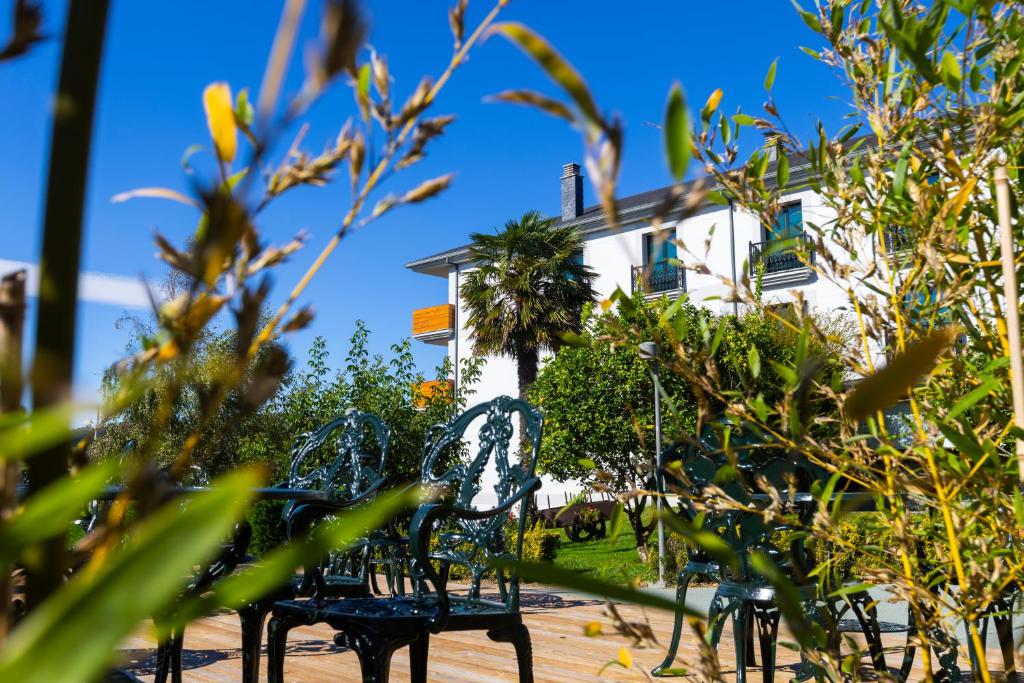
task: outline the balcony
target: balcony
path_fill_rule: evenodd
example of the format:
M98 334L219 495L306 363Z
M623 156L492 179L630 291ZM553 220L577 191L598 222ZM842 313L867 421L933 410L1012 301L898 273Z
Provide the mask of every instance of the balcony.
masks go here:
M910 232L906 227L891 225L884 230L883 236L885 247L886 256L889 262L895 265L905 265L910 259L911 253L914 248L914 241Z
M813 273L809 263L813 262L812 244L806 236L802 235L793 238L782 240L771 240L755 243L749 243L749 267L751 277L757 277L759 265L762 269L762 285L771 286L797 283L810 279Z
M685 268L667 261L662 261L651 264L632 267L631 279L633 291L640 291L648 298L657 298L663 296L674 297L686 291Z
M449 303L435 306L414 310L412 324L412 335L415 340L437 345L444 345L453 337L455 330L455 317L454 306Z
M454 381L450 379L438 380L425 381L414 386L414 407L418 409L422 409L426 408L428 402L435 397L448 401L452 399L454 391Z

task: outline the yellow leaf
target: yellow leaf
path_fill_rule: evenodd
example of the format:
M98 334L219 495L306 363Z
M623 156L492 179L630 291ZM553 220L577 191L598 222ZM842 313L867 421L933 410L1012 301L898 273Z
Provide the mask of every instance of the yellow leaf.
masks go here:
M618 661L623 667L628 668L632 668L633 664L632 656L627 648L621 647L618 654Z
M603 312L606 312L612 307L613 303L610 299L603 299L600 303L601 308Z
M227 83L217 82L207 86L203 94L203 101L207 119L208 128L218 156L223 162L230 163L234 160L237 148L237 133L230 87Z
M588 637L594 637L598 636L602 634L602 626L601 622L597 621L592 621L587 623L584 627L584 634Z
M947 204L945 208L947 217L957 217L963 210L977 182L975 178L969 178L954 197Z
M714 91L709 95L702 111L709 115L713 113L717 108L723 95L723 91L719 88Z

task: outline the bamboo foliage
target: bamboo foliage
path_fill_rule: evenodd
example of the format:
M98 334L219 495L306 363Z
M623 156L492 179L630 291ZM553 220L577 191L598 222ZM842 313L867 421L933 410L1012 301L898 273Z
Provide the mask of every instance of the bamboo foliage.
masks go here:
M471 31L465 24L467 2L459 2L447 18L456 40L450 61L437 77L423 76L404 99L383 55L366 48L368 26L360 5L350 0L324 0L319 40L310 48L302 90L283 104L280 98L306 2L286 1L255 104L250 104L248 91L215 81L202 97L214 152L209 162L189 150L185 167L193 180L190 194L153 186L119 193L117 201L142 198L178 201L198 211L195 231L180 245L158 233L158 255L169 267L174 296L152 304L153 326L138 351L117 365L118 389L99 409L99 430L137 400L155 404L154 417L129 458L103 453L99 464L84 462L84 442L70 443L70 395L82 221L93 110L108 3L73 0L69 10L47 192L31 414L0 418L0 442L6 467L25 459L31 484L30 497L9 519L0 519L0 565L16 560L31 570L28 604L32 609L0 650L0 680L55 682L92 680L105 670L117 644L146 617L169 610L190 568L207 560L246 508L261 474L253 469L232 473L215 482L214 490L185 503L167 504L166 487L190 471L190 457L225 399L238 400L244 410L254 410L273 394L288 366L278 338L307 326L314 316L309 306L292 310L306 287L348 233L401 206L421 203L446 191L452 175L400 188L370 207L379 188L422 159L455 118L446 114L429 116L435 100L506 3L498 0ZM267 243L260 234L260 213L295 187L329 185L346 169L354 198L333 238L273 315L268 313L272 294L269 273L303 247L304 234L280 246ZM193 364L192 349L211 327L229 324L236 345L229 361L214 369L200 402L200 419L168 464L154 460ZM254 586L276 585L326 547L349 542L344 520L339 527L294 546L192 604L179 618L188 620L245 600ZM304 151L301 118L313 103L345 80L354 93L354 113L340 116L339 134L319 152ZM97 526L73 548L79 570L67 581L66 530L82 508L113 477L128 485ZM389 496L358 514L354 528L374 528L416 499L414 493ZM27 21L16 26L15 51L30 47L39 24L25 13L36 6L15 0L16 14ZM273 163L268 156L276 141L294 127L299 129L285 157ZM94 618L128 602L111 620Z
M958 645L960 666L978 680L992 680L984 658L968 659L968 647L983 651L978 622L1021 580L1024 539L1015 444L1021 433L1015 396L1020 378L1019 304L1020 230L1020 169L1024 164L1021 52L1024 22L1019 3L888 0L879 3L824 0L796 12L823 45L802 50L839 76L852 111L848 124L833 133L822 122L809 140L801 141L788 129L771 93L786 71L773 61L763 82L768 96L761 112L729 110L723 90L713 90L692 126L693 156L715 184L692 201L731 202L772 226L784 195L810 188L823 198L823 210L804 212L805 242L783 245L822 281L846 293L848 322L858 333L843 355L845 373L827 382L815 377L816 360L805 352L809 341L827 345L839 340L808 315L782 316L763 304L760 276L719 277L740 305L764 312L801 337L799 359L792 367L771 367L786 388L787 397L773 406L747 391L722 391L707 346L675 343L676 357L666 360L666 370L683 377L708 406L723 403L732 421L749 425L772 444L827 470L832 479L818 492L818 510L811 525L799 531L828 546L854 553L857 579L886 587L908 605L916 626L919 648L926 672L940 664L949 676L956 675L949 644ZM874 496L880 524L894 535L891 547L852 546L840 531L848 515L830 501L831 492L853 485ZM806 645L802 651L828 680L858 678L857 668ZM585 101L568 71L547 55L527 50L575 102ZM707 248L683 240L677 246L693 260L690 268L708 275ZM823 591L834 590L833 568L827 560L814 574ZM741 505L721 492L700 503L717 510ZM504 96L559 116L561 111L546 100ZM762 567L765 581L784 584L785 578L767 564ZM800 611L782 606L791 629L799 630ZM694 666L711 680L721 676L705 659ZM665 126L682 118L673 93ZM644 338L626 330L615 342L633 345ZM666 129L666 150L681 149L673 130ZM905 407L906 420L887 413L897 400ZM672 315L666 317L663 335L675 340ZM1000 158L1007 159L1008 183L997 172ZM957 626L968 623L968 640L959 640ZM673 177L681 175L677 159L669 157ZM808 405L831 406L836 412L806 409ZM802 296L794 291L794 308L802 311Z

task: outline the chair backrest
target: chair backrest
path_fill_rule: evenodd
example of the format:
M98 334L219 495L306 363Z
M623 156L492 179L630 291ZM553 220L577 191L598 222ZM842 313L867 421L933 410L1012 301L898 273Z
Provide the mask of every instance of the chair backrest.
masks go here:
M391 430L378 416L350 409L344 415L332 420L314 432L302 435L295 442L287 484L288 488L302 488L328 491L332 499L341 500L357 498L378 482L383 476ZM331 455L325 456L324 449Z
M446 502L439 506L428 504L417 515L429 507L445 509L444 522L431 542L429 557L441 566L440 578L421 571L415 584L420 595L427 589L424 579L429 578L437 592L444 593L450 565L460 565L468 569L470 581L468 599L514 611L519 609L518 575L514 572L497 571L500 603L480 600L480 582L494 560L516 561L521 559L529 499L540 483L534 474L543 428L543 415L526 401L504 395L467 410L449 424L431 431L424 449L421 485L441 495ZM440 473L436 471L450 449L462 447L468 428L479 423L475 446L466 459ZM475 502L484 490L484 472L493 467L496 477L493 487L496 503L483 509ZM514 437L517 420L525 430L518 449Z
M755 583L762 580L752 566L752 557L759 552L798 575L809 572L812 559L803 542L803 536L796 533L798 508L791 511L794 516L792 523L767 519L761 512L772 503L772 492L778 492L783 499L796 492L807 493L813 481L820 478L820 470L801 458L793 458L783 449L772 445L772 440L750 425L740 425L721 420L705 425L698 439L672 444L663 455L663 475L670 492L678 493L678 513L691 524L699 524L700 531L709 531L725 541L734 554L734 562L718 562L721 579ZM712 486L728 495L743 507L707 506ZM699 562L712 562L706 552L699 548L692 551L692 559Z

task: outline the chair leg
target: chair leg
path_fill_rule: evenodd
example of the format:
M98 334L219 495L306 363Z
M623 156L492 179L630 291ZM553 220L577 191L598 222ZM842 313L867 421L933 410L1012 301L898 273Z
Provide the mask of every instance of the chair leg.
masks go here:
M652 675L659 677L670 675L669 671L672 667L679 648L684 618L681 609L675 613L671 640L665 658L662 663L652 670ZM676 605L680 608L684 606L689 585L696 574L688 572L680 572L677 578Z
M172 683L182 683L182 678L183 674L182 669L183 634L183 630L177 630L174 634L170 643L170 651L171 679Z
M158 643L156 653L156 662L154 679L154 683L166 683L170 670L170 639Z
M748 603L743 602L734 612L732 616L736 656L736 683L746 683L747 658L750 648L750 630L748 626L748 620L753 607Z
M1004 666L1004 671L1008 680L1013 680L1016 675L1016 668L1014 658L1014 641L1011 612L1004 615L993 617L996 629Z
M288 633L296 624L290 619L275 616L270 619L267 629L268 665L268 683L284 683L284 664Z
M874 601L866 591L851 595L848 604L850 609L858 621L862 633L865 637L875 671L883 672L888 671L887 667L876 608Z
M388 683L389 679L391 660L395 650L410 641L398 642L383 638L377 634L356 634L343 632L343 639L347 647L354 651L359 659L363 683Z
M410 669L411 673L410 678L411 683L426 683L427 679L428 658L429 648L429 633L424 633L410 644L409 648L410 664Z
M756 625L761 654L764 683L773 683L775 679L775 666L777 641L781 612L775 608L754 608L754 621Z
M241 628L242 654L242 683L258 683L263 628L269 609L261 603L254 603L238 610Z
M528 628L522 623L518 623L506 628L487 631L487 637L496 642L509 642L513 644L516 654L519 673L519 683L533 683L532 656L532 647Z

